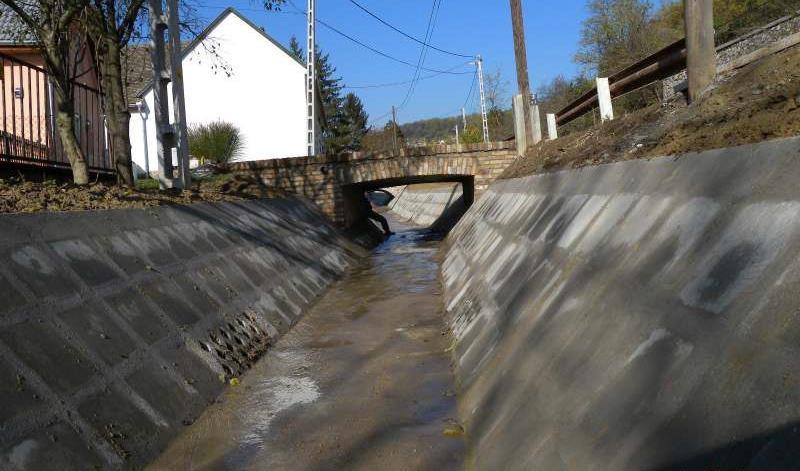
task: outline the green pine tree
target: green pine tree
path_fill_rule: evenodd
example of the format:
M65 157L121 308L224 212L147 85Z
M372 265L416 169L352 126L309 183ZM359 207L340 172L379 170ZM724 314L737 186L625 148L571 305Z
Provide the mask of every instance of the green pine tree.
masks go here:
M291 54L304 64L306 63L306 56L304 51L297 39L293 34L290 41L289 47Z
M336 142L329 146L332 151L356 151L361 150L363 138L368 131L368 116L359 97L352 93L348 93L345 97L342 104L340 112L339 131Z

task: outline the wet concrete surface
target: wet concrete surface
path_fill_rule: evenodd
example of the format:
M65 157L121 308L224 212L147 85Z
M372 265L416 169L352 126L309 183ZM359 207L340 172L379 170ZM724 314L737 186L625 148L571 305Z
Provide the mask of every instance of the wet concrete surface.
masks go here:
M232 386L191 426L147 469L156 470L446 470L463 468L464 440L458 425L454 381L443 314L436 237L422 230L405 226L388 216L396 234L384 243L351 275L334 285L289 333L279 341L236 386Z

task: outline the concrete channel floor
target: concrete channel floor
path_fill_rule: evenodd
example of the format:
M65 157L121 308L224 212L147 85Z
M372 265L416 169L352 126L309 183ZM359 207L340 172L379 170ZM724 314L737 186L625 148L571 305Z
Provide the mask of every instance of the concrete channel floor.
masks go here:
M390 219L396 234L376 250L363 266L331 288L299 323L279 341L236 386L232 386L147 469L154 470L444 470L464 468L464 438L458 434L456 400L444 321L437 258L438 241L431 241L424 230L410 228Z

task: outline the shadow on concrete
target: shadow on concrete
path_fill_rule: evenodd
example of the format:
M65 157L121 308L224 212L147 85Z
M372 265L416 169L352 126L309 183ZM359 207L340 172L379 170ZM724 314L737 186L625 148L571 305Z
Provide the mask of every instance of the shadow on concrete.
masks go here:
M708 470L723 471L736 471L740 470L755 471L787 471L800 470L800 422L794 422L764 433L733 441L714 449L659 467L649 468L648 471L704 471ZM698 427L698 433L702 433L702 427Z
M460 220L469 208L466 203L463 194L454 201L448 204L448 205L441 215L429 226L429 230L438 234L447 235Z

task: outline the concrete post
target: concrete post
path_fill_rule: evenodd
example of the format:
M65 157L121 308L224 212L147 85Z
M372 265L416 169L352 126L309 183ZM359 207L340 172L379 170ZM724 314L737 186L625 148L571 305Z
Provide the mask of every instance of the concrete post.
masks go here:
M162 4L161 0L149 0L149 10L151 57L154 80L153 86L154 104L153 114L156 127L157 154L159 187L163 189L172 188L174 184L174 173L172 159L172 150L175 135L174 130L169 122L168 93L167 85L171 78L166 68L165 57L165 42L164 35L167 29L167 21L163 14Z
M531 118L531 133L533 141L533 145L535 145L542 141L542 130L541 123L540 112L538 104L534 101L531 105L531 110L530 114Z
M523 96L524 95L518 94L513 97L514 129L517 149L517 153L520 157L525 154L527 147L527 138L525 130L524 101Z
M170 73L172 88L174 135L173 145L176 150L179 173L180 188L187 189L191 186L191 179L188 143L188 136L185 105L182 64L182 48L180 40L180 36L178 0L167 0L168 24L168 29L170 41Z
M684 0L684 9L687 50L687 69L689 102L693 102L704 94L712 83L716 74L716 54L713 21L713 0Z
M555 114L549 113L547 114L548 140L553 140L558 139L556 118Z
M610 91L609 78L597 78L596 80L596 84L599 104L601 121L613 120L614 116L611 96Z

